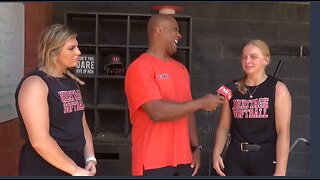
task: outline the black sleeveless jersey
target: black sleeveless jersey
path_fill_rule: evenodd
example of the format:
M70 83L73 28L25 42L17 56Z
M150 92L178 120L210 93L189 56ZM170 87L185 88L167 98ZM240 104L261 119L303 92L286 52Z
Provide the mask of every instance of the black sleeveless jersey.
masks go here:
M275 125L275 92L276 86L278 79L270 75L268 75L267 79L258 86L248 86L249 90L245 95L241 94L237 89L232 89L233 97L229 100L229 104L232 115L232 122L230 132L232 139L240 142L257 143L255 144L268 143L275 143L277 136Z
M28 142L29 141L25 126L23 122L18 104L18 95L21 86L25 79L30 76L35 75L40 77L44 80L47 85L49 90L47 98L48 105L49 111L49 133L56 141L63 150L68 151L78 151L83 149L85 145L84 131L83 129L82 118L84 109L84 105L81 93L79 88L75 81L68 76L61 78L56 78L48 75L42 71L37 68L33 71L24 77L20 82L18 86L15 94L16 100L16 107L18 116L20 120L20 127L21 137ZM34 113L37 113L37 109L34 109Z

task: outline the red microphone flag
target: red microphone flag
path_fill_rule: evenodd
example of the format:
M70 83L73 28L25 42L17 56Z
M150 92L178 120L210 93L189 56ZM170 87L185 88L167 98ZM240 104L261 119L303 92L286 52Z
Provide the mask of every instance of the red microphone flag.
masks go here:
M217 90L217 93L221 94L226 98L229 100L232 98L232 91L227 87L223 85Z

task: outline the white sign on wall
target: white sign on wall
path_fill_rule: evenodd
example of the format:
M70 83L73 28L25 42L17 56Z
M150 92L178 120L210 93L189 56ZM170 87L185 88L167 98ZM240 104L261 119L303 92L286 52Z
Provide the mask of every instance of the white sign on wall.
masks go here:
M80 57L79 61L76 68L75 67L75 72L76 74L80 74L93 75L94 74L95 60L95 55L87 54L82 54Z
M5 3L1 2L0 5L0 123L6 121L11 120L17 117L15 105L15 91L18 84L23 75L24 59L24 31L25 27L24 18L24 7L23 3Z

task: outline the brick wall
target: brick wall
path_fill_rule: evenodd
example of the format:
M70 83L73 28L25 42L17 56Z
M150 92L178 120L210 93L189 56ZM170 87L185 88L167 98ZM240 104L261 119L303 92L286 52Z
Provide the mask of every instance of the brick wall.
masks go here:
M52 3L24 3L25 11L25 62L24 73L28 72L37 65L36 44L37 39L40 32L44 27L51 23L52 17ZM0 176L17 176L18 174L19 154L23 141L20 137L19 128L19 123L18 119L14 119L0 124L0 172Z

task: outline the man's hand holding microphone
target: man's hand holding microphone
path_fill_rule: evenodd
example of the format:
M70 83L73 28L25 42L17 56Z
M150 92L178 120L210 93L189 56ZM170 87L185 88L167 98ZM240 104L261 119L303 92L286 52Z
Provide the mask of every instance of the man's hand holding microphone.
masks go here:
M223 104L225 100L225 97L223 96L212 94L208 94L200 98L202 101L203 108L202 109L206 111L213 111L215 110Z
M225 85L223 85L217 89L217 94L208 94L198 99L200 100L202 105L202 109L205 111L213 111L215 110L223 104L226 100L229 101L232 97L232 92L231 87L232 89L237 88L232 86L234 86L234 82L230 82Z

